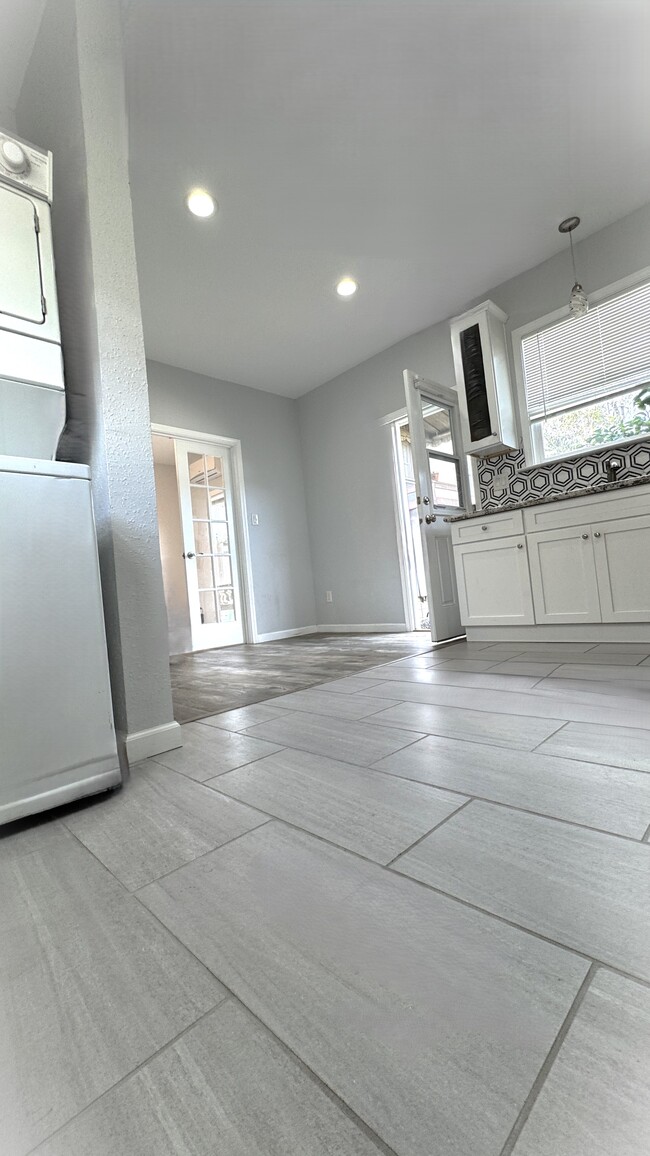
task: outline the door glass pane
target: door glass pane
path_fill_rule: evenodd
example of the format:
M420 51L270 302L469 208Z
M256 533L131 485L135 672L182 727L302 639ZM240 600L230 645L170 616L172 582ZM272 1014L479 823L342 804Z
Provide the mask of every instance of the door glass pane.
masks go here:
M214 558L215 579L217 586L232 586L232 574L230 560L228 557L223 556Z
M427 450L436 450L442 453L453 454L450 413L449 409L422 396L422 411L425 433L426 446Z
M215 623L218 621L216 608L215 591L200 591L201 620L203 624L208 624Z
M197 558L197 576L199 589L212 588L214 584L212 568L212 562L210 557Z
M198 518L207 519L209 516L208 512L207 489L192 486L190 491L191 495L192 513L194 518Z
M210 509L210 517L214 520L226 520L227 516L225 498L225 491L210 489L209 493Z
M222 622L234 622L236 618L235 611L234 589L222 588L217 591L219 607L219 620Z
M225 522L212 522L212 546L214 554L229 554L229 540L228 527Z
M190 484L205 484L204 459L202 455L192 453L188 453L188 461Z
M209 522L193 521L194 530L195 552L199 555L209 555L211 551L210 541L209 526Z
M460 497L458 467L456 462L439 458L429 452L429 460L431 476L433 501L436 507L460 508Z
M221 458L210 455L205 455L205 466L208 485L214 487L223 487L224 479L223 463Z

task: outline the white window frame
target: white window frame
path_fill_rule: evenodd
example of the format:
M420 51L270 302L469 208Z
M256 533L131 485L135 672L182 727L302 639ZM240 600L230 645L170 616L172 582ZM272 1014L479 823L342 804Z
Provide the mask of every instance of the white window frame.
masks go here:
M544 457L541 434L538 423L531 423L528 415L521 345L524 338L551 326L571 314L568 305L513 330L511 334L518 411L524 451L526 469L535 469L548 463L567 460L606 448L624 445L647 439L650 434L574 451L569 454L553 457ZM650 281L650 267L647 267L588 295L590 304L597 304ZM618 396L620 391L614 391L610 396ZM604 400L608 399L602 397L594 400Z

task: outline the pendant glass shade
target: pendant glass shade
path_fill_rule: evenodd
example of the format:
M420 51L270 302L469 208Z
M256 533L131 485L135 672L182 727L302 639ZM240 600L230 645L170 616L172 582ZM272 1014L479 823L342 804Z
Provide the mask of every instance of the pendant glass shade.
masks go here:
M588 313L589 307L588 299L581 285L576 282L573 287L570 295L569 304L569 308L572 315L576 317L581 317Z
M569 300L569 310L573 317L583 317L589 311L589 302L581 284L577 280L574 255L572 233L580 225L580 217L572 216L562 221L558 227L558 231L569 236L571 258L574 277L574 283Z

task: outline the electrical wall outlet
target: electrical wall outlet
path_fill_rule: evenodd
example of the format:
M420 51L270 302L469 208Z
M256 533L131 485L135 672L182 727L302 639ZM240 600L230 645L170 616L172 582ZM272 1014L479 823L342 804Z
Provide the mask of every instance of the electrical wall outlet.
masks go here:
M259 515L257 514L252 514L251 517L251 525L255 526L259 525Z
M493 490L495 494L501 494L507 489L511 479L510 474L506 471L503 472L494 476L492 486Z
M332 591L326 591L325 594L325 599L327 603L332 603L333 601Z

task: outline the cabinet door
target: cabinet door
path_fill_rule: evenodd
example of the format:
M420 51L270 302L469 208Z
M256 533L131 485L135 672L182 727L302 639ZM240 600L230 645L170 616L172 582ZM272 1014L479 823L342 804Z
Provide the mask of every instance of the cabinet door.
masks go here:
M601 615L590 525L548 530L528 535L530 568L536 623L558 623L601 622Z
M646 515L595 524L591 528L593 536L596 571L602 609L602 620L606 622L650 622L650 516Z
M534 623L532 597L525 536L518 536L496 540L459 545L454 548L462 622L466 625L521 625Z

